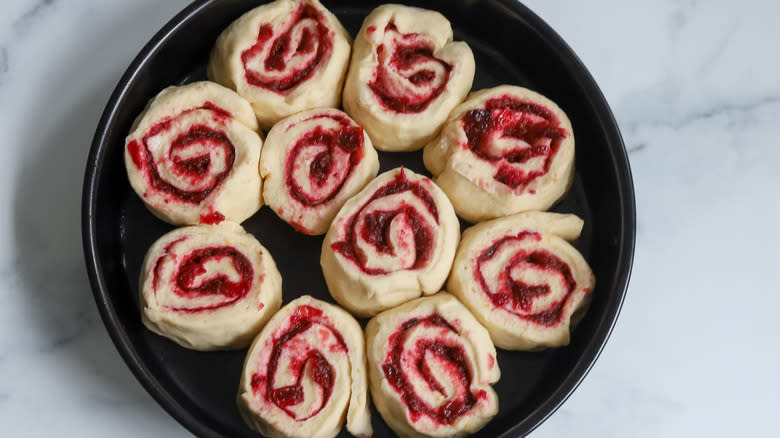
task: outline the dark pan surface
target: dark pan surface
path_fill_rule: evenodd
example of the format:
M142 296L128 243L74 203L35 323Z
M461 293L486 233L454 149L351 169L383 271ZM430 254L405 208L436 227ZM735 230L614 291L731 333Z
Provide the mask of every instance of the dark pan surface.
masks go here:
M634 193L627 156L617 125L601 92L583 65L554 31L522 5L511 0L405 1L404 3L441 11L452 22L456 40L465 40L473 49L477 65L474 90L506 83L529 87L555 100L568 114L574 126L577 149L577 172L571 192L552 210L577 214L585 220L585 229L577 245L596 274L597 284L590 310L573 335L572 344L564 348L531 353L501 351L497 356L503 374L496 387L500 402L500 412L477 436L524 436L541 423L570 395L594 363L613 328L625 294L633 258L635 226ZM235 18L263 1L205 0L193 3L173 19L148 43L129 67L109 101L96 132L86 169L83 197L83 239L89 274L97 304L106 326L123 358L142 384L167 411L196 435L207 437L257 437L240 419L234 402L245 351L209 353L189 351L143 328L137 298L138 278L144 254L153 241L173 228L150 215L129 185L123 163L124 139L133 121L149 99L166 86L204 79L208 53L218 34ZM299 235L266 207L243 224L273 255L283 276L284 304L305 293L331 302L319 265L321 238ZM380 3L373 1L324 1L354 37L364 17ZM421 152L396 154L380 153L381 171L402 165L425 174ZM374 409L373 422L376 437L393 436Z

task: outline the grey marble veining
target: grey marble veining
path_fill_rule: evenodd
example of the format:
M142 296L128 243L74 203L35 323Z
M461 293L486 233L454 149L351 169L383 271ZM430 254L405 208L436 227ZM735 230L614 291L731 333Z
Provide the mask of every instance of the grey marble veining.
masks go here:
M779 289L772 276L778 260L780 201L780 99L779 2L766 0L553 1L531 0L524 2L559 32L588 66L612 106L628 148L636 187L638 216L637 248L631 284L621 317L599 361L571 398L532 437L773 436L775 410L780 404L780 352L777 348ZM0 176L0 232L5 242L0 249L0 398L0 423L8 436L189 436L141 388L119 357L101 323L88 284L82 256L80 228L81 186L89 145L103 107L122 72L143 44L188 1L8 0L0 8L0 129L4 151Z

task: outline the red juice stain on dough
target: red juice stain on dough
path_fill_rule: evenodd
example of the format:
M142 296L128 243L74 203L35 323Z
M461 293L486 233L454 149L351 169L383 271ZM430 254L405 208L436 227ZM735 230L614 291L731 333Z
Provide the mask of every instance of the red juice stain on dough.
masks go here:
M224 122L227 119L232 119L232 114L228 111L220 107L209 101L205 101L199 109L207 109L212 111L217 119Z
M369 275L382 275L387 273L385 269L369 268L365 265L367 258L357 244L358 237L372 244L380 253L392 254L392 249L389 240L389 226L392 220L399 214L405 215L414 237L415 245L415 262L410 269L420 269L426 265L430 257L435 233L423 215L411 206L404 203L391 211L377 211L367 215L364 228L356 231L356 223L361 211L373 201L382 197L410 190L417 198L421 200L435 220L439 224L438 210L432 196L420 182L412 181L406 177L405 173L402 169L392 181L376 190L372 196L365 202L361 208L348 219L345 240L335 242L331 245L332 249L352 261L365 273Z
M213 225L221 223L225 218L225 216L219 212L215 210L210 210L212 211L202 213L199 218L201 224L208 224Z
M141 146L137 140L133 140L127 145L128 152L136 168L141 169L144 161L143 154Z
M261 388L261 387L264 383L264 378L258 374L257 373L253 373L251 378L250 385L253 391L253 393L257 393Z
M241 53L241 58L244 68L246 81L251 85L262 88L281 94L285 94L303 82L311 77L316 68L330 57L332 49L332 43L329 29L325 18L313 5L304 3L300 5L287 21L278 35L274 38L273 27L267 23L260 25L255 44ZM305 62L295 66L289 74L281 78L276 74L267 74L253 70L247 65L251 60L263 54L269 43L268 54L263 63L264 67L267 71L280 72L286 69L291 58L297 55L304 55L308 57ZM305 20L315 20L314 30L306 26L300 33L300 41L294 41L295 29Z
M235 248L230 246L211 246L197 249L188 254L180 263L174 277L174 286L173 290L175 294L188 299L196 299L206 295L220 295L225 298L217 303L205 306L191 307L171 307L171 310L195 313L193 312L212 311L232 304L247 296L253 284L254 270L250 261L239 251ZM226 259L229 261L233 268L240 278L236 280L231 279L227 274L219 272L211 273L209 277L203 278L204 274L207 274L206 264L210 262L219 262Z
M509 95L505 95L487 100L483 109L474 109L466 112L462 117L462 125L467 138L466 146L479 158L495 163L497 170L493 178L513 189L526 186L539 177L548 173L553 160L560 147L561 142L569 135L560 125L560 121L550 109L535 103L521 100ZM518 139L531 147L518 147L504 152L498 156L491 150L492 136L493 132L499 132L501 138ZM526 171L512 165L526 162L534 158L543 158L543 164L539 170Z
M255 393L261 389L265 389L265 397L267 401L274 404L284 411L287 415L297 421L303 421L314 416L322 410L331 396L335 379L335 371L326 358L318 349L319 345L312 345L303 353L303 357L295 358L295 363L290 364L290 372L297 374L295 384L273 388L274 377L278 369L283 350L293 344L297 336L307 331L314 325L318 325L330 333L336 341L336 349L345 352L349 351L342 336L335 328L331 326L321 310L307 305L302 305L295 308L289 316L289 328L282 333L272 341L272 349L265 376L254 373L252 377L251 386ZM299 418L288 408L304 402L304 393L301 381L308 367L313 382L322 388L323 398L320 405L304 418ZM334 352L334 346L329 350Z
M385 27L385 33L394 33L393 45L388 47L384 43L376 48L379 62L372 81L368 85L372 90L380 103L386 108L398 113L418 113L423 111L437 98L442 94L450 78L453 66L434 56L434 45L422 34L416 33L400 34L395 24L391 22ZM436 84L437 71L430 69L416 69L416 65L430 65L434 63L439 65L444 77ZM398 89L398 77L409 82L413 87L414 92L410 93L403 89ZM420 92L419 87L425 87L424 92Z
M364 138L362 129L345 116L333 114L319 114L305 120L313 120L319 118L325 118L333 120L339 123L338 129L328 129L318 126L302 135L289 150L285 163L285 184L290 195L302 205L312 207L327 203L337 196L346 182L351 176L354 169L364 157ZM324 146L325 150L319 153L311 163L309 169L309 181L311 186L320 187L328 181L337 167L335 162L337 149L348 153L348 170L325 196L316 197L308 193L295 179L293 168L299 156L306 148Z
M505 244L530 239L541 241L541 234L530 231L522 231L516 235L505 236L497 240L476 258L474 273L475 280L494 305L522 318L543 326L551 327L557 325L560 321L563 307L576 288L577 284L569 265L553 254L543 249L536 249L531 251L519 250L510 259L498 275L498 290L491 291L482 273L482 264L492 259L498 250ZM540 271L554 273L562 278L566 288L564 296L550 307L540 312L532 313L533 304L535 299L550 293L550 286L546 284L538 285L528 284L512 277L511 272L518 267L527 270Z
M300 223L294 220L290 220L289 224L293 229L299 232L306 234L311 234L312 230ZM280 210L279 214L280 216L284 213Z
M474 393L470 391L472 380L468 357L462 345L446 339L419 339L415 345L415 360L411 363L402 361L405 343L410 330L420 324L431 327L439 327L447 331L459 334L457 330L444 318L436 313L423 318L414 318L406 321L389 337L388 346L390 350L382 366L383 373L392 387L398 392L411 417L412 421L416 421L423 415L440 424L451 425L468 412L482 399L486 399L487 395L483 390ZM444 389L431 371L426 360L427 353L433 355L446 364L447 376L439 376L459 385L460 390L449 400L437 407L431 406L418 395L408 377L403 365L414 366L425 381L429 389L442 395L446 395Z

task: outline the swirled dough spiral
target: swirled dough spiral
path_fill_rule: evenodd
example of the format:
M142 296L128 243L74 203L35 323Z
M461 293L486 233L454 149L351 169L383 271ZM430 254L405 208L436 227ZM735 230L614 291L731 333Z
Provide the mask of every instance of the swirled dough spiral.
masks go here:
M281 304L281 276L270 254L252 235L246 232L236 223L225 221L218 225L197 225L176 229L164 235L151 246L145 258L141 275L141 303L143 323L152 331L168 338L187 348L206 351L242 348L247 346Z
M357 321L341 308L307 296L303 296L287 304L273 317L254 342L248 353L242 373L238 397L239 410L243 418L252 428L269 437L330 438L336 436L346 419L347 430L357 437L369 437L372 433L368 404L365 347L363 333Z
M583 224L582 220L571 214L529 212L510 216L479 224L464 231L448 283L449 291L459 297L488 329L495 344L502 348L513 350L530 350L567 345L570 339L570 328L584 313L587 308L596 279L583 256L566 240L574 240L579 237Z
M341 98L341 92L349 61L351 46L351 38L336 17L315 0L278 0L255 8L238 18L218 37L208 65L207 72L209 78L234 90L250 102L262 127L268 129L279 120L296 112L317 107L339 107Z
M554 102L535 92L521 87L505 85L473 93L465 102L454 109L439 136L424 148L424 164L435 177L437 183L451 199L458 215L472 223L530 210L546 210L564 196L571 184L574 172L574 134L568 117Z
M168 87L152 99L144 111L136 120L126 140L124 158L130 184L153 214L166 222L176 225L207 223L217 223L225 219L240 223L255 213L262 205L261 179L258 170L262 141L256 132L258 125L249 104L234 92L215 83L203 81L179 87Z
M365 20L355 40L353 54L343 96L345 110L368 131L377 149L389 151L407 151L420 149L436 135L452 109L463 100L471 88L475 71L475 61L471 50L465 42L453 42L453 33L449 21L438 12L400 5L384 5L375 9Z
M298 230L307 234L325 234L338 211L345 202L376 176L379 166L378 156L364 130L344 113L335 109L315 109L298 113L284 119L275 125L268 134L260 160L260 171L264 181L264 201L279 216Z
M433 296L417 299L381 313L369 322L366 329L370 389L374 403L385 422L401 437L457 437L476 432L498 412L498 399L491 385L499 380L500 372L496 359L496 352L487 331L457 299L444 291Z
M424 294L429 295L440 290L448 274L459 238L459 224L449 201L442 191L428 178L402 168L397 168L379 175L360 192L345 203L334 220L323 242L321 261L324 276L331 294L338 303L357 315L369 316Z

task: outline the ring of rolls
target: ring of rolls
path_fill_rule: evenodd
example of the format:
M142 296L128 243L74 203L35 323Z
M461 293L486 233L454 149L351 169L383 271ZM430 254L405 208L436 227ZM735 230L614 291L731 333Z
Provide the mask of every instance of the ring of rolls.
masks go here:
M588 309L596 279L584 257L574 246L584 222L574 215L545 212L569 192L574 173L574 131L563 109L537 92L510 84L470 93L476 65L468 43L453 40L451 23L439 12L398 5L382 5L368 15L353 41L336 16L316 0L277 0L248 11L226 28L216 41L207 68L208 80L165 89L152 99L133 124L123 152L130 185L153 215L177 228L156 240L143 262L139 292L142 321L148 329L186 348L205 351L248 348L237 398L238 411L249 427L268 437L335 437L344 425L354 437L372 436L369 396L385 423L401 437L459 437L478 431L497 414L499 399L492 387L501 378L498 349L531 351L568 345L572 331ZM282 277L269 251L240 225L265 204L299 233L323 236L320 265L334 305L300 293L283 307ZM423 148L423 161L432 178L400 167L378 175L380 151L414 151ZM474 224L461 233L459 217Z

